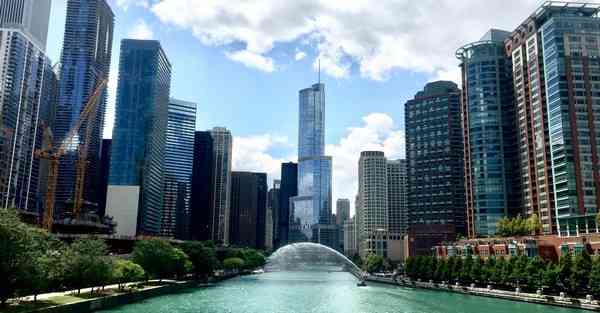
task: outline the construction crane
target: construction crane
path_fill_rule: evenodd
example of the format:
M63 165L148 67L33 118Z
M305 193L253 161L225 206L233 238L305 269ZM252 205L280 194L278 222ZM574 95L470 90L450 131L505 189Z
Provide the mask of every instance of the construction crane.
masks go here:
M78 218L83 202L83 193L87 160L87 153L89 149L89 144L93 130L92 121L96 119L98 103L103 91L107 84L107 80L103 79L98 84L80 114L79 118L56 149L52 146L53 138L51 130L46 126L44 130L44 140L47 144L47 146L35 152L40 159L47 159L49 163L47 182L47 191L45 197L45 211L42 226L50 232L52 230L54 219L55 196L60 158L66 154L73 144L74 140L78 137L80 129L86 123L84 140L78 140L78 150L77 171L75 189L75 198L73 212L76 219Z

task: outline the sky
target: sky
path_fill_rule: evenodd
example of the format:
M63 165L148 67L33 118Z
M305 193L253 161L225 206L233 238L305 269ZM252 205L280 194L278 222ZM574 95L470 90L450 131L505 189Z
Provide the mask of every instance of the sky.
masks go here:
M104 138L111 138L117 85L120 42L123 38L152 39L159 40L172 65L171 97L197 103L196 130L206 130L218 125L231 129L233 137L233 169L266 172L270 181L280 177L280 163L297 160L298 114L298 91L318 81L317 59L321 65L320 79L326 86L326 154L333 156L333 203L339 198L349 198L353 204L358 188L357 169L360 152L364 150L382 150L389 159L404 158L404 104L428 82L441 79L459 82L460 73L455 53L457 48L480 39L490 27L512 31L544 2L532 0L289 0L107 0L116 15L109 86L109 100L105 122ZM60 60L66 11L66 0L52 0L52 7L47 52L54 63Z

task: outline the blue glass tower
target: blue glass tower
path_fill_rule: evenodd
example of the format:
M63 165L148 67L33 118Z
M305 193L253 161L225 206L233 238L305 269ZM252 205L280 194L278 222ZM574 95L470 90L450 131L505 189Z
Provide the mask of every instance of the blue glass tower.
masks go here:
M329 228L331 221L331 172L332 162L331 157L324 155L325 115L325 84L318 83L308 88L299 91L299 125L298 186L298 196L291 198L289 241L312 241L334 246L330 236L335 231Z
M79 118L80 114L93 91L101 80L109 77L109 72L112 49L114 15L106 0L68 0L67 9L58 95L59 103L56 112L54 130L54 138L56 143L61 142ZM106 92L104 92L101 99L92 125L93 129L87 157L88 165L83 198L88 201L97 202L98 185L96 179L100 164L100 150L106 103ZM67 208L66 202L72 200L76 178L76 166L78 143L75 139L69 153L61 159L56 194L56 205L57 211ZM85 138L86 127L81 127L78 138Z
M109 185L134 186L141 186L137 228L138 234L159 234L162 218L165 175L165 152L167 140L168 115L171 72L171 66L158 41L148 40L134 40L126 39L121 42L121 49L118 86L109 178Z

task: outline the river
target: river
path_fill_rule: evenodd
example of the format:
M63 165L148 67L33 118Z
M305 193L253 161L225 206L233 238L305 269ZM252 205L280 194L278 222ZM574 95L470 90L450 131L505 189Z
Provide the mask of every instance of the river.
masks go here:
M458 294L405 288L370 283L365 287L357 287L355 277L345 272L272 272L259 275L239 277L206 288L190 289L179 293L152 298L141 302L101 312L126 313L255 313L298 313L307 312L316 313L345 312L384 313L388 312L433 313L460 312L465 313L535 313L551 313L584 312L577 310Z

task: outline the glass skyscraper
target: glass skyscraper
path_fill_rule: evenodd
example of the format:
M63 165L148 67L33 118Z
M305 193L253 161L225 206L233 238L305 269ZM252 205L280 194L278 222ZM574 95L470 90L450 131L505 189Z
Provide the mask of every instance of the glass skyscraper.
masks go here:
M24 32L33 43L44 52L46 48L48 30L51 4L51 0L2 0L0 3L0 28L9 28L18 29Z
M212 234L214 203L213 197L214 181L213 141L211 131L196 131L194 139L193 168L192 180L191 205L190 235L192 239L200 241L212 240Z
M137 228L138 234L159 234L162 218L165 175L165 153L167 138L169 99L171 75L171 66L158 41L125 39L121 43L121 49L115 120L109 177L109 185L134 186L141 186Z
M298 191L297 184L298 164L291 162L281 164L281 184L279 196L279 206L280 210L278 214L278 219L279 235L278 242L275 243L277 248L287 244L289 239L290 211L290 199L296 196Z
M190 201L191 182L193 163L196 110L196 104L194 103L175 99L171 99L169 104L168 113L168 121L165 152L165 161L164 202L161 231L162 236L174 237L181 239L187 239L189 235Z
M101 80L109 78L109 73L112 50L114 15L106 0L68 0L61 64L58 95L59 101L56 111L53 134L56 143L61 142L79 118L80 114L91 95ZM85 201L97 202L98 186L96 178L100 165L100 152L107 94L105 90L99 102L95 119L90 125L93 129L87 157L88 166L83 195ZM78 143L75 139L67 154L61 159L55 199L58 213L67 207L65 202L72 200L76 181L76 167ZM85 138L86 129L85 125L80 130L77 138Z
M308 88L299 91L299 114L298 195L291 199L289 241L310 241L317 242L331 246L336 245L332 237L336 227L329 227L331 223L331 178L332 162L331 157L324 155L325 115L325 84L318 83Z
M231 191L232 146L232 136L230 131L224 127L214 127L211 131L213 147L213 171L214 177L213 184L213 199L214 203L213 207L212 228L212 240L218 243L228 244L229 240L229 230Z
M496 234L496 225L501 218L516 215L520 209L518 159L518 149L516 115L513 99L512 78L512 64L504 49L504 42L511 33L505 31L493 29L485 34L479 41L461 47L455 55L461 61L463 93L461 106L462 125L464 132L465 171L467 219L467 227L469 238Z

